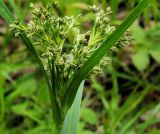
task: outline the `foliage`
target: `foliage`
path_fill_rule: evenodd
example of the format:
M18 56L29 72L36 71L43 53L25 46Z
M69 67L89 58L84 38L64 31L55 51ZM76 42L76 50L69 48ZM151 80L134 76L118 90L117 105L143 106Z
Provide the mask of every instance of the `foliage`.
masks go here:
M135 40L135 46L134 53L132 57L133 62L136 67L140 70L142 71L148 67L150 63L150 59L149 56L150 56L158 63L160 63L160 58L159 60L160 54L160 43L159 45L160 39L159 41L160 32L159 34L160 25L158 24L153 27L146 29L144 33L142 29L140 26L136 25L134 25L133 29L133 33Z
M22 133L29 133L33 134L40 133L51 133L51 122L49 121L51 117L50 114L46 114L46 110L45 109L49 110L50 105L48 102L48 98L46 101L47 94L45 85L43 88L44 82L33 78L38 75L37 73L30 76L28 80L24 79L24 82L21 83L21 77L18 82L16 77L15 81L11 76L11 74L6 72L6 69L14 69L15 64L21 69L22 62L17 65L17 62L13 63L14 65L6 64L4 59L2 64L0 72L2 72L2 76L0 79L2 80L1 89L6 89L1 91L1 108L3 112L0 111L5 118L10 114L10 111L14 113L16 117L23 117L25 120L21 125L9 127L8 124L2 125L2 133L13 133L13 134L17 132ZM86 106L82 106L81 118L80 127L77 133L96 133L86 129L86 128L95 129L93 128L98 127L97 133L104 133L104 131L115 131L120 130L124 133L125 132L129 133L130 131L134 133L135 129L141 133L145 132L150 133L158 133L158 130L146 131L148 127L155 122L156 122L156 118L152 118L153 120L149 119L149 121L145 121L144 124L140 125L138 119L143 115L148 115L144 113L150 109L157 109L154 113L158 112L158 105L152 104L152 106L148 107L144 110L139 109L139 107L135 106L133 112L131 112L130 116L125 116L120 120L125 123L122 125L117 123L114 128L108 128L108 126L103 126L106 122L100 122L101 118L114 121L117 114L114 110L117 106L117 111L121 111L121 107L124 105L119 105L123 98L121 100L121 93L116 93L122 91L117 89L115 76L112 82L116 84L114 85L113 92L107 91L101 92L97 92L97 98L101 99L103 103L103 107L107 108L107 100L110 104L111 108L110 112L108 109L103 109L101 115L96 115L99 111L92 110ZM81 13L84 17L93 19L94 17L90 17L90 13L86 15L88 5L86 4L96 3L98 2L89 0L85 3L81 3L84 1L77 2L71 0L67 1L68 5L63 5L63 2L60 2L60 7L55 7L57 15L61 16L60 18L66 14L73 14L76 16L80 13L81 9L86 9ZM18 0L17 0L15 5L12 0L8 3L12 9L13 7L15 13L17 14L16 18L19 18L19 20L23 21L25 15L21 13L25 7L21 7L23 2ZM131 85L132 81L138 81L144 86L141 88L145 88L143 80L137 78L139 75L134 75L134 69L132 72L133 76L126 76L125 74L121 74L120 75L121 71L115 74L117 75L130 80L123 85L127 84ZM31 47L32 45L25 35L22 35L23 41L28 43L28 47L34 56L37 58L34 50L34 47ZM73 46L74 33L69 31L69 36L64 44ZM40 45L35 45L41 60L46 58L45 54L42 58L41 54L46 52L45 48L41 48ZM3 102L11 101L14 99L15 104L10 103L9 107L12 109L4 109L5 103ZM10 61L17 57L18 60L23 54L19 55L17 52L16 57L8 55L6 59ZM12 35L8 35L4 40L6 44L12 39ZM28 60L30 56L22 46L18 46L19 48L23 48L23 52L25 51L24 59L26 56ZM135 98L134 95L139 96L143 97L143 95L141 96L142 92L136 91L132 97ZM157 75L151 82L152 88L154 83L154 82L158 80L159 76ZM4 53L0 53L2 60L7 50L4 48L5 51L1 51ZM106 2L102 0L102 4L104 11L106 7ZM132 104L134 99L130 99L132 100L128 103L127 109ZM41 83L42 89L37 86L37 81ZM29 6L28 5L29 1L28 0L26 5L27 9L26 11L28 12ZM33 85L33 88L28 88L24 85ZM112 96L113 94L112 101L108 100L108 96ZM91 102L94 98L93 96L86 102ZM6 88L6 79L9 80L9 84L7 84L8 87ZM41 3L46 3L50 2L50 0L46 0ZM64 48L70 53L71 48ZM114 9L118 7L118 0L115 5L116 7L112 9ZM40 108L42 112L41 114L37 115ZM18 102L20 96L22 96L22 101ZM7 119L13 123L10 116ZM3 123L7 121L0 117ZM48 72L49 66L44 67ZM141 105L143 99L140 99L139 104ZM85 96L83 101L87 100L87 96ZM76 22L82 22L81 18ZM28 68L28 66L24 63L24 67ZM6 96L9 96L9 99L5 100ZM48 117L42 117L45 113ZM108 111L112 116L105 116L108 115ZM91 106L95 104L95 101L93 101ZM35 61L31 57L30 61ZM16 7L17 5L19 9L17 11ZM79 29L81 26L75 26ZM126 66L123 66L123 69L126 69ZM150 94L148 91L145 95ZM16 72L20 72L18 68ZM72 84L77 81L76 80L72 82ZM75 97L76 90L73 95ZM44 71L42 67L41 65L41 70ZM113 72L110 69L109 73ZM98 83L94 81L93 84ZM95 88L99 91L98 87ZM73 10L67 10L71 8ZM71 44L67 43L71 41ZM22 90L20 89L24 89L24 93ZM128 95L127 98L131 98ZM10 90L9 95L7 94ZM74 97L69 96L73 99ZM88 113L90 116L87 117ZM140 58L138 56L137 60ZM22 69L21 71L25 73ZM79 74L83 73L81 71ZM147 77L149 74L147 72ZM69 106L72 104L70 102ZM6 15L5 13L3 17ZM10 21L10 17L8 20ZM44 63L43 61L43 65L45 65ZM76 75L79 77L80 75ZM101 124L100 126L99 128L99 124ZM125 131L128 129L129 131ZM115 14L112 15L115 16ZM48 126L45 125L48 124ZM72 17L75 18L77 17ZM96 44L99 45L101 44ZM9 46L4 46L7 47ZM16 87L15 85L16 82ZM49 87L50 89L50 84ZM107 95L110 94L112 95ZM29 99L29 104L28 102Z
M92 88L94 88L96 92L87 92L86 97L83 102L82 108L81 122L79 126L79 133L82 133L86 131L90 133L102 133L108 134L112 133L115 134L120 133L124 134L133 133L133 134L137 132L138 134L149 133L154 131L153 125L159 124L159 120L158 115L160 110L159 107L159 100L147 103L147 96L158 93L159 89L156 84L152 84L149 82L143 83L143 79L138 76L133 76L127 71L123 71L123 74L114 68L122 65L115 64L115 59L113 62L114 64L110 66L110 68L106 70L106 74L107 80L104 76L104 80L106 80L107 85L102 85L96 78L92 84ZM120 82L126 80L127 84ZM95 118L97 120L98 117L100 119L94 123ZM108 86L111 81L113 85ZM157 128L154 132L158 132ZM141 80L135 80L139 78ZM100 114L95 114L95 112L98 113ZM87 110L84 112L85 108ZM98 108L96 107L98 104ZM94 132L93 129L91 129L94 128ZM87 113L89 114L84 114Z
M46 133L50 133L51 131L51 124L49 119L51 115L49 109L44 110L46 109L43 108L50 105L47 89L45 91L46 87L45 82L41 80L41 83L45 83L40 88L37 87L37 79L33 78L37 75L35 73L31 72L30 73L21 75L21 77L17 76L18 77L15 82L14 76L15 78L17 72L24 70L28 68L33 69L36 67L31 64L24 64L22 61L21 64L0 64L0 68L2 69L0 73L0 79L5 81L1 81L0 88L1 93L0 100L1 108L0 113L1 111L0 118L0 124L2 124L0 127L0 133L6 134L25 133L30 133L28 134L35 133L33 134L45 132ZM5 80L9 80L7 84L6 85ZM33 124L37 124L35 128ZM41 92L42 94L43 92L43 97L42 96ZM28 99L28 101L24 100ZM48 126L45 125L48 124Z

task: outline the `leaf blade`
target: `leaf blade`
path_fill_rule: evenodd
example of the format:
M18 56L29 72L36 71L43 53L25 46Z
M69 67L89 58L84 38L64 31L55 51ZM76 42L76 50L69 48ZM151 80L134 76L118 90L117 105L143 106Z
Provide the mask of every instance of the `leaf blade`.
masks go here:
M4 19L7 23L8 25L12 23L13 23L14 19L14 18L11 13L7 7L4 3L3 0L0 0L0 14Z
M80 112L80 108L81 102L83 91L84 85L84 81L83 81L80 86L76 95L76 97L73 104L67 114L65 118L65 119L62 131L61 130L61 134L76 134L77 132L78 123Z

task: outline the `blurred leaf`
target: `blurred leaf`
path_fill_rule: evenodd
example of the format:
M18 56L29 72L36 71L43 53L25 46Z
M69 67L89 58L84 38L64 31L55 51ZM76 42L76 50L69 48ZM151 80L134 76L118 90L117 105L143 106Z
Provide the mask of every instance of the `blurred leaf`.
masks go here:
M158 63L160 64L160 44L156 45L158 44L153 44L153 46L151 50L149 52L154 60Z
M94 134L92 131L86 130L82 132L84 133L82 134Z
M85 126L85 123L81 121L80 121L78 126L77 133L78 134L82 133L83 130Z
M51 134L52 133L51 129L48 128L47 130L47 126L43 125L44 126L39 126L32 129L31 129L24 134Z
M115 20L116 18L117 13L118 9L118 6L120 2L120 0L110 0L110 2L111 8L113 12L112 15L112 19Z
M98 122L98 117L96 113L92 110L88 108L82 108L81 111L81 118L86 122L90 124L96 125Z
M120 123L121 125L121 121L126 118L124 117L131 112L133 112L137 107L143 100L146 95L152 91L152 88L149 86L147 87L140 92L136 93L138 92L133 91L132 93L127 99L123 105L124 106L121 106L117 112L119 112L114 115L116 118L115 117L114 122L110 125L112 126L108 128L110 133L112 133L116 130L117 126L119 126ZM133 118L130 123L132 123L133 120L134 122L134 118ZM115 116L118 115L117 117Z
M33 94L36 90L36 83L35 79L31 78L32 79L28 79L24 81L18 85L17 86L15 90L13 91L15 92L13 92L7 97L8 101L13 101L13 99L20 96L23 97L30 97L28 98L32 97Z
M5 20L7 24L11 24L14 20L14 17L13 16L7 7L4 3L3 0L0 0L0 14Z
M135 134L135 131L133 130L129 130L131 131L128 131L124 134Z
M24 115L24 114L26 111L28 106L28 102L24 102L26 103L22 103L15 105L14 105L11 107L12 111L18 115Z
M138 118L140 118L140 117L147 109L147 107L145 107L141 109L140 108L138 112L127 119L126 117L127 120L122 124L120 129L121 129L119 133L120 134L126 134L124 133L128 134L128 131L132 129L134 130L134 127L133 127L135 123L137 123Z
M17 16L20 17L22 16L22 12L21 14L19 7L16 5L14 0L8 0L8 1L10 5L14 10Z
M15 73L18 71L23 70L21 69L25 69L29 67L35 67L35 65L30 63L25 63L21 62L19 63L15 62L17 63L0 63L0 73L4 74Z
M137 22L133 24L132 29L133 32L132 33L135 40L134 40L136 44L143 44L146 40L145 33L142 28L141 28Z
M18 94L24 97L31 97L36 90L36 80L34 79L29 79L25 81L19 85L17 87L16 91L20 93Z
M30 108L30 106L29 102L25 102L18 104L14 105L11 107L12 111L18 115L24 116L27 117L32 120L39 124L42 124L42 121L38 118L38 114L36 110L35 112L35 110Z
M159 40L160 34L160 25L158 24L154 26L147 29L148 30L143 30L138 24L134 24L132 28L133 28L133 35L135 39L136 46L135 47L135 53L132 58L133 60L134 65L141 71L142 71L147 68L147 67L149 63L149 56L151 55L154 60L159 63L160 63L160 38Z
M45 81L40 81L41 85L38 89L37 92L37 98L39 103L46 106L46 104L50 104L49 94L48 90L45 89L47 89L47 85L46 85Z
M153 130L147 133L145 134L160 134L160 130Z
M139 50L134 53L136 54L133 54L132 59L133 63L136 67L137 69L141 71L145 70L148 66L150 61L149 58L148 51L147 50L142 48L143 49L139 49Z
M151 125L158 123L160 123L160 118L157 118L157 116L160 112L160 103L155 106L152 107L154 108L150 111L147 112L149 112L149 116L148 114L146 118L148 119L143 123L142 123L139 125L137 131L138 129L138 133L143 134L144 133L146 128Z

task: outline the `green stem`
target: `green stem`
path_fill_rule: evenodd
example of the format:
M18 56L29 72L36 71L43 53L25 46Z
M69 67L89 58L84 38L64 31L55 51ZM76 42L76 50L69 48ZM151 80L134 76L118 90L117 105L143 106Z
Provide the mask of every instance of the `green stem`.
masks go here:
M1 83L0 88L0 102L1 106L0 104L1 108L0 106L1 114L1 118L0 118L3 122L4 119L5 111L5 106L4 95L4 91L3 86L4 80L1 80L2 76L0 79Z
M4 133L5 127L6 126L5 119L5 106L4 93L4 88L3 87L5 80L1 74L0 75L0 123L2 123L1 128L1 133Z

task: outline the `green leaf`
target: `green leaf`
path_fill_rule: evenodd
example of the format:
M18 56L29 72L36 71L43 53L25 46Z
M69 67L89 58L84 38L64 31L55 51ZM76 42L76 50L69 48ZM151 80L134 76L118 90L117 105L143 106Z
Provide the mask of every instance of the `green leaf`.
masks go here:
M85 122L90 124L95 125L98 123L98 117L96 113L92 110L89 108L83 108L81 111L81 117Z
M11 107L12 111L18 115L24 116L27 117L32 120L38 123L38 124L42 124L41 119L40 121L38 117L37 119L38 116L37 111L33 109L28 108L30 107L30 106L29 102L25 102L18 104L14 105Z
M13 90L15 91L11 93L7 98L8 101L14 101L12 100L20 96L25 97L31 97L35 91L36 89L36 83L35 79L31 78L33 79L29 79L24 81L18 85L17 86L15 90Z
M160 47L156 47L156 48L149 51L149 52L154 60L158 63L160 64Z
M137 129L137 132L141 134L143 134L148 127L152 125L160 123L160 119L158 118L157 117L158 113L159 115L160 109L160 104L155 105L157 106L154 105L152 110L148 111L151 113L147 116L147 121L145 121L145 122L140 124Z
M146 134L160 134L160 130L151 130L151 131Z
M29 129L30 130L25 132L25 134L51 134L52 132L51 132L51 129L48 128L47 125L42 125L42 126L35 127L33 129ZM48 128L48 129L47 129Z
M111 133L115 131L114 130L119 126L117 125L121 124L121 120L124 118L125 118L126 115L132 112L134 111L132 110L136 110L134 109L138 107L137 106L141 103L145 96L151 92L152 91L152 87L150 86L149 86L144 89L143 90L143 91L136 93L138 92L133 91L132 93L127 99L123 105L118 111L118 116L117 116L112 124L113 125L109 128L109 132Z
M111 10L112 8L113 13L112 14L112 18L113 20L116 19L117 12L118 10L118 6L120 2L120 0L110 0Z
M61 134L76 134L77 132L79 117L80 112L80 108L82 97L84 85L84 81L83 81L80 86L78 90L77 94L73 103L65 118L64 124L62 130Z
M82 133L82 132L85 127L85 122L80 121L78 125L77 133L79 134Z
M23 15L22 14L18 6L16 5L14 0L8 0L8 1L10 5L14 10L16 14L19 18Z
M119 133L122 134L127 133L128 134L128 131L132 129L130 128L133 127L134 123L137 123L135 122L139 119L137 118L141 118L140 117L146 110L146 108L144 108L140 109L134 116L133 114L131 118L128 119L130 120L128 120L123 124Z
M146 49L142 49L144 48L140 49L134 54L133 53L132 59L133 63L136 67L137 69L141 71L145 70L148 66L150 61L149 59L148 50Z
M82 134L94 134L92 131L86 130L82 132L84 133Z
M24 114L26 111L28 106L28 102L23 102L25 103L18 104L11 107L12 111L18 115L24 115Z
M132 24L136 19L143 11L152 0L141 0L139 4L135 7L128 17L124 20L120 26L107 38L93 54L85 63L83 67L81 68L80 69L78 73L76 73L71 82L68 88L66 94L65 92L64 98L62 102L64 109L64 110L69 109L69 108L72 104L79 86L82 80L84 80L89 73L95 65L99 63L101 59L110 49L120 38Z
M8 25L12 23L13 23L14 19L13 15L11 13L7 7L4 3L3 0L0 0L0 14L4 19L7 23Z
M132 33L135 40L135 43L138 44L144 44L145 40L146 42L146 37L144 32L142 28L137 24L139 23L135 23L132 27L133 31Z
M50 104L50 102L48 94L48 90L44 90L47 89L47 86L43 80L39 82L41 83L41 85L38 90L37 93L37 99L40 104L44 106L47 106L45 105Z

